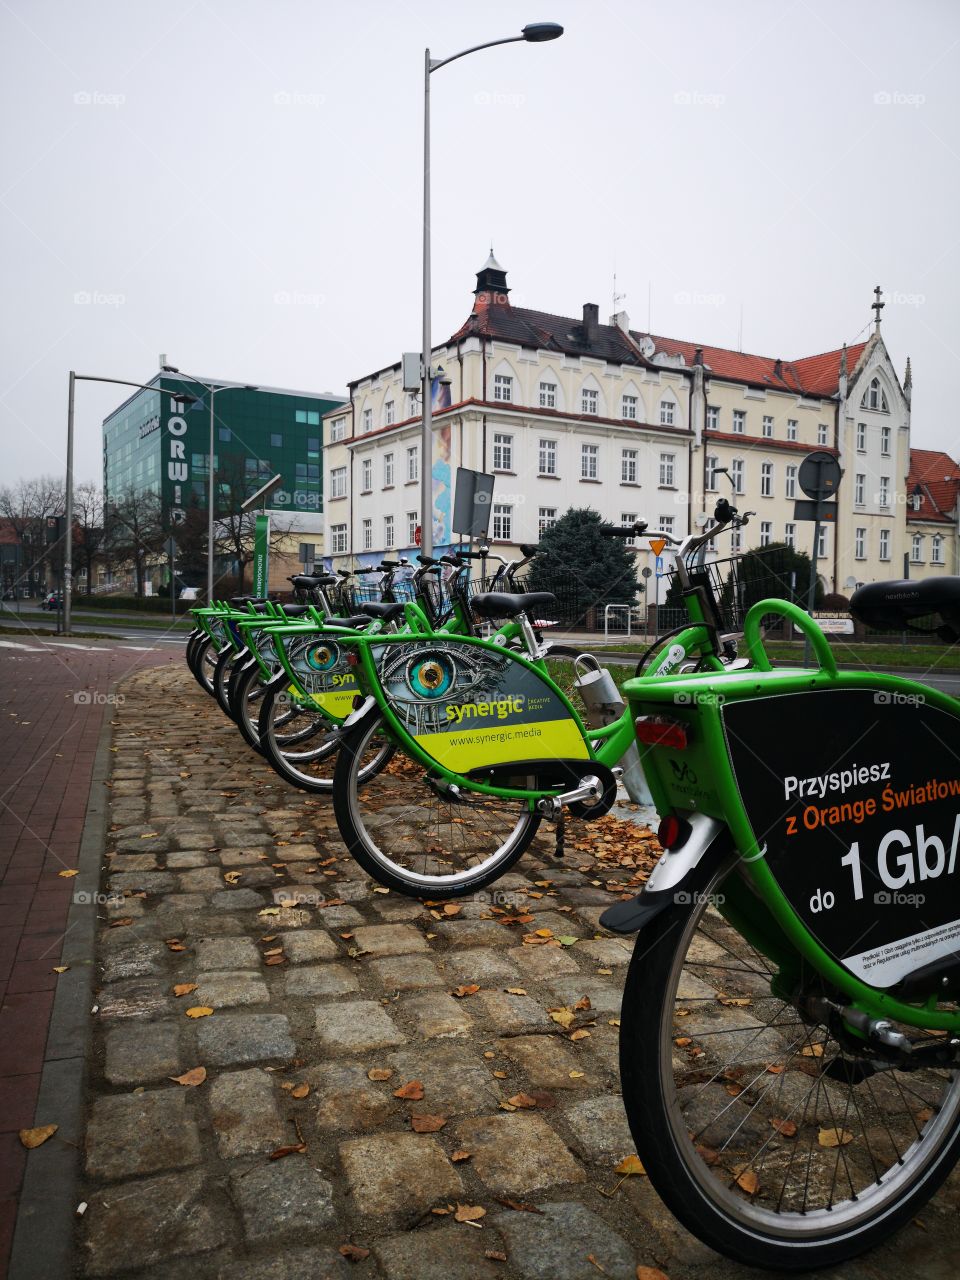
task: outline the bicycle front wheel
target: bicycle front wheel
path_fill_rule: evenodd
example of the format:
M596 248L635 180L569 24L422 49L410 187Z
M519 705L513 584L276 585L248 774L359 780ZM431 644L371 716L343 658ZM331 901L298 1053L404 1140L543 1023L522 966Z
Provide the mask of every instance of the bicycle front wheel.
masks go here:
M622 999L620 1060L623 1099L638 1154L656 1190L680 1222L707 1244L742 1263L786 1271L834 1265L875 1245L906 1222L946 1179L960 1154L960 1072L931 1064L905 1070L858 1050L853 1036L841 1043L798 996L796 1005L774 994L776 970L717 910L738 873L729 861L654 919L638 938ZM901 1026L920 1053L936 1037ZM815 974L799 980L815 991Z
M477 792L462 792L454 797L443 787L441 778L398 750L394 753L380 714L366 719L344 735L334 777L334 807L340 832L352 856L375 880L408 896L434 898L463 896L493 882L513 865L531 843L540 824L540 815L527 801L495 797ZM386 748L391 747L391 756L383 763Z

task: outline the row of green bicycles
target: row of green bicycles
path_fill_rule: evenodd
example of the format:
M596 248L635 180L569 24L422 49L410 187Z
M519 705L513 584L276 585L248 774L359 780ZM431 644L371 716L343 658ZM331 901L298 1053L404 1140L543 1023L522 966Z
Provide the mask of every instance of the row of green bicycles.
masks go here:
M681 539L659 532L675 553L675 593L683 600L687 621L651 645L621 690L594 656L549 640L553 595L523 590L522 572L538 550L476 585L470 553L294 579L295 605L240 599L198 610L186 653L190 669L256 751L291 785L329 796L345 845L365 871L395 891L431 900L475 893L504 874L528 849L539 858L562 857L568 819L591 821L613 810L623 794L655 804L663 853L639 896L606 909L601 925L636 940L623 994L620 1062L623 1099L638 1154L655 1188L678 1219L711 1247L744 1263L789 1271L831 1265L863 1252L909 1221L952 1173L960 1150L960 702L940 690L894 674L842 668L814 618L787 600L769 599L738 609L737 560L708 558L707 549L748 520L722 498L708 527ZM960 639L960 578L869 584L856 592L850 610L865 626L934 631L949 645ZM773 630L808 640L816 665L775 665L768 651ZM614 538L649 533L643 522L603 531Z

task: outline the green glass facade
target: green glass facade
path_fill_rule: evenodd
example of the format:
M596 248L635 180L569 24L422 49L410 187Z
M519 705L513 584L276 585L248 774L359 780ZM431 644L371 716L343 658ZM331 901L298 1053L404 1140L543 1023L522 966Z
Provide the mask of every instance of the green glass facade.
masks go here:
M283 476L283 484L271 494L267 505L274 510L320 514L323 510L322 415L342 402L328 396L210 382L214 390L214 462L218 512L250 495L278 472ZM206 510L209 477L210 393L203 385L183 378L156 377L157 391L139 391L103 421L104 485L107 501L119 501L126 493L151 489L161 495L164 512L173 523L182 519L192 505Z

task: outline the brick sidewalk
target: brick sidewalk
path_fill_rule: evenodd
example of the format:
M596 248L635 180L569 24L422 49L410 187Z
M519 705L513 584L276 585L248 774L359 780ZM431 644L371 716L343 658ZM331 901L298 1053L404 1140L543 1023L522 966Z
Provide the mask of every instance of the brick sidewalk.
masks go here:
M5 1276L27 1153L18 1139L18 1129L32 1126L58 976L53 970L59 962L73 882L57 873L76 867L89 794L93 762L105 714L115 709L105 699L114 681L144 665L182 660L179 650L137 653L113 647L85 651L57 646L43 652L0 648L0 705L3 748L0 754L0 1276Z

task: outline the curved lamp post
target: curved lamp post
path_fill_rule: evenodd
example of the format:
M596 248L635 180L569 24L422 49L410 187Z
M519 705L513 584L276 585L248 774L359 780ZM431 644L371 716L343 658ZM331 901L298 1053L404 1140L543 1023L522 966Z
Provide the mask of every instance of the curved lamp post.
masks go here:
M529 24L523 28L521 34L490 41L469 48L443 59L432 59L429 48L425 49L424 101L423 274L421 384L422 406L421 457L421 551L430 556L433 550L433 501L432 478L433 452L431 386L431 234L430 211L430 77L433 72L465 56L484 49L512 42L540 43L556 39L563 34L563 26L547 22Z

